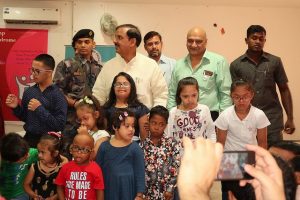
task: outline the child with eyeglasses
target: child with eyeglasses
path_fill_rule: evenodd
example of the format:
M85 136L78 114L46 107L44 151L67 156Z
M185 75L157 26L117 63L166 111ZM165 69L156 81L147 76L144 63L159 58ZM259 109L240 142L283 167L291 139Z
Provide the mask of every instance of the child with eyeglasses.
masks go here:
M24 91L22 98L21 104L19 104L18 97L14 94L8 94L6 101L6 105L13 110L14 115L24 122L25 122L24 128L26 132L24 138L31 147L35 148L41 136L46 133L52 131L58 132L63 130L66 122L67 110L67 102L65 97L58 87L52 82L52 74L55 67L55 60L51 55L45 54L40 54L34 58L31 69L33 80L35 84Z
M127 109L123 111L117 110L113 118L113 128L115 132L115 136L110 141L106 141L101 144L96 157L96 162L100 165L103 170L105 185L105 200L142 200L145 189L145 176L144 155L142 150L136 142L132 142L132 138L135 130L135 118L133 113Z
M137 96L137 92L135 83L132 77L128 74L124 72L120 72L119 74L114 77L109 95L109 99L104 105L105 117L108 131L112 134L114 134L113 125L112 127L113 121L112 119L114 114L117 110L121 110L126 108L133 112L137 120L135 120L135 130L133 138L134 141L144 140L147 136L147 130L144 128L147 123L148 119L147 115L150 110L142 103L141 103Z
M84 199L88 200L92 199L103 200L104 196L103 189L104 191L104 184L103 180L102 171L100 167L94 161L90 161L90 157L94 147L94 141L92 137L88 134L77 134L74 139L72 144L70 148L70 151L73 156L73 160L63 166L60 171L55 181L57 188L58 199Z
M215 125L217 129L217 141L224 145L224 151L241 151L246 150L246 144L258 145L266 149L267 147L267 126L271 124L263 111L251 105L251 101L254 95L254 90L251 83L247 82L243 80L238 80L233 82L231 86L231 97L234 104L223 111L215 122ZM247 194L251 192L252 189L249 184L245 187L240 187L238 181L222 181L222 186L223 200L227 198L229 190L234 194L237 199L247 199Z

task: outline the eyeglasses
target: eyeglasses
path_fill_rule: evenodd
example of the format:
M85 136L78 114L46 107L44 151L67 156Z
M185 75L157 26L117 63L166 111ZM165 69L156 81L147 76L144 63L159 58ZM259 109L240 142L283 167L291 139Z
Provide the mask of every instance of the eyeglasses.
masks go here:
M241 96L243 97L237 96L232 96L232 99L235 101L247 101L251 99L251 96Z
M119 88L123 87L126 88L130 87L130 83L129 82L125 82L121 83L122 82L116 82L114 85L114 87L118 87Z
M70 151L74 152L78 153L77 152L85 154L91 153L90 152L93 150L88 147L80 147L76 145L71 145L70 147Z
M39 75L39 74L45 72L49 72L53 70L39 69L37 69L32 67L30 70L32 74Z

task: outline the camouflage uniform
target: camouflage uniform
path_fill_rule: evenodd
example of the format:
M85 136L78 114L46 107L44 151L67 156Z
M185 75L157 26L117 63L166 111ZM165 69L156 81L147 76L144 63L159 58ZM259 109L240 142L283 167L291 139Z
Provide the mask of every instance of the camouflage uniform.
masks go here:
M97 51L93 50L92 55L92 59L89 61L77 55L73 58L70 58L62 61L57 65L53 80L63 92L67 96L73 99L77 100L81 99L86 95L92 94L92 89L98 75L102 68L101 60L101 56ZM65 130L70 130L77 126L76 123L76 115L74 107L68 106L67 122Z

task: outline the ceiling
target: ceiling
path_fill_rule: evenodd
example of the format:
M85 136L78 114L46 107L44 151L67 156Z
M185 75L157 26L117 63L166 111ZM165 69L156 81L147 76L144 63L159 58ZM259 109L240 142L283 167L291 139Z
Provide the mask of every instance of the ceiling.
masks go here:
M67 1L73 2L80 1L95 1L111 3L129 3L140 4L138 3L147 4L188 4L210 6L240 6L245 7L243 6L258 7L288 7L292 8L299 7L300 9L300 0L64 0ZM59 0L35 0L38 1L61 1Z
M248 6L263 7L267 6L268 7L300 7L300 0L149 0L101 0L102 2L119 3L136 3L167 4L192 4L210 6Z

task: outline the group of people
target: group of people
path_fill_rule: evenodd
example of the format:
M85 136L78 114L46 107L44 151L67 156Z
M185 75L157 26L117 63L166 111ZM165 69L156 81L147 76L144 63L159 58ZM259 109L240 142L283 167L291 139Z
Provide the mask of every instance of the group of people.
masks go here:
M224 57L206 49L207 39L205 31L199 27L195 27L188 31L186 44L189 54L178 62L162 54L162 36L153 30L144 36L144 48L148 53L148 57L137 52L138 47L142 41L140 30L132 24L124 24L117 27L114 39L117 55L102 66L101 56L95 49L94 32L89 29L82 29L73 36L72 45L75 51L75 56L61 61L54 71L55 63L53 57L47 54L40 54L32 62L31 73L36 84L25 91L21 103L14 94L9 94L6 100L6 105L11 108L16 116L25 123L24 128L26 132L24 138L14 133L8 134L2 139L1 148L0 194L9 199L60 199L103 199L110 200L167 199L194 199L198 196L197 191L202 192L201 199L207 198L207 193L219 167L220 153L223 149L218 146L220 142L226 151L253 150L266 161L257 164L257 169L246 165L245 170L254 177L254 181L244 181L241 188L239 181L222 181L222 199L228 199L228 191L240 200L250 193L268 200L269 187L262 178L259 165L270 165L270 170L264 176L274 173L279 176L270 178L269 183L275 182L279 193L283 190L282 179L276 165L265 150L282 140L282 130L291 135L294 131L292 100L286 75L280 58L263 51L267 31L260 25L251 25L247 31L246 43L248 47L247 52L229 65ZM282 103L287 115L287 122L283 124L283 112L276 90L276 84L279 89ZM202 150L211 155L211 159L202 153L197 155ZM186 138L192 139L195 144L194 148ZM193 190L197 185L203 189ZM257 190L257 184L264 189ZM177 181L179 186L180 198L178 194ZM194 187L186 188L192 183ZM247 146L248 144L262 147Z

